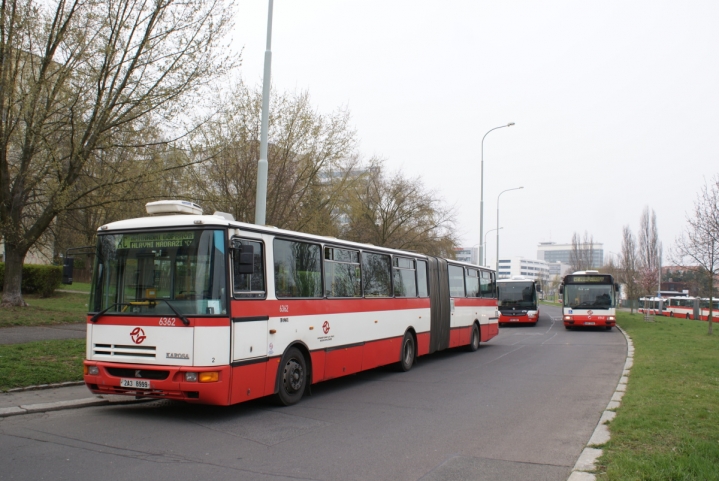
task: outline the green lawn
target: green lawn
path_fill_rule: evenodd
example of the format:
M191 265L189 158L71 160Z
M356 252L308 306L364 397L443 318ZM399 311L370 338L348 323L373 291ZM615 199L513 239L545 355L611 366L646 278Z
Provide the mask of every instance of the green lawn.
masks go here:
M87 305L89 300L89 294L80 294L57 292L53 297L44 299L36 295L24 295L25 301L30 307L0 308L0 327L61 324L85 322L88 309Z
M622 312L618 314L618 323L631 337L635 347L634 362L625 396L614 420L610 424L611 438L600 461L599 480L719 480L719 323L714 326L715 335L707 336L707 323L656 316L654 322L645 322L642 315Z
M5 391L9 389L34 385L72 381L78 381L83 379L83 370L82 363L85 356L85 339L80 339L41 341L22 344L0 345L0 391Z
M64 284L59 287L60 290L79 291L85 292L89 294L91 289L91 283L73 282L73 284L67 285Z

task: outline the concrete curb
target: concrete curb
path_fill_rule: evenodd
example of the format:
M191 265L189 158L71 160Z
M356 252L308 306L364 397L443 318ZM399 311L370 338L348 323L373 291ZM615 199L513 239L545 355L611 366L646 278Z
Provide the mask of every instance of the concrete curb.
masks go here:
M610 432L607 423L614 419L616 412L612 411L620 407L622 398L626 391L630 371L633 365L634 349L633 342L626 332L618 326L616 326L625 337L627 344L627 356L623 373L612 397L601 417L586 447L582 452L574 467L567 481L595 481L596 477L592 472L596 470L596 460L603 454L603 450L598 448L610 440Z

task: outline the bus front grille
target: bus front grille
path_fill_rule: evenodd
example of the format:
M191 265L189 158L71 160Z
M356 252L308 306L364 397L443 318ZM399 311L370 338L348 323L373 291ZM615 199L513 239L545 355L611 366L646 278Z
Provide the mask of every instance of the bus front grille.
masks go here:
M156 346L150 346L120 345L118 344L93 344L93 355L112 356L135 357L156 358Z
M109 374L116 377L125 378L136 378L154 380L165 380L169 375L169 371L165 370L132 369L124 368L115 368L107 367L106 369Z

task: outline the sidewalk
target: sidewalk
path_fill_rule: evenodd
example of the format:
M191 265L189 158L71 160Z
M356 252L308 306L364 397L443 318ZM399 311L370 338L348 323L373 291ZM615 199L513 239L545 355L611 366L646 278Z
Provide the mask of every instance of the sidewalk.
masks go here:
M90 392L84 383L64 383L56 386L43 389L34 389L16 390L5 393L0 393L0 418L17 415L77 408L99 405L137 403L155 400L150 398L136 399L130 396L110 395L96 395Z

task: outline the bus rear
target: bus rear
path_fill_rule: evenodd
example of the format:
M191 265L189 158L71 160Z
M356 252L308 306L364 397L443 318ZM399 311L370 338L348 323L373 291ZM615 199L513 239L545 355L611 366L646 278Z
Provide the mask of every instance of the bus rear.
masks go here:
M616 325L616 298L619 290L611 275L600 273L596 271L579 271L564 277L563 283L560 287L560 292L563 296L563 322L566 329L572 329L576 327L604 327L609 330Z
M498 296L499 324L501 326L507 324L527 324L536 325L539 318L539 311L537 294L541 289L535 280L519 277L509 279L505 279L497 281Z

